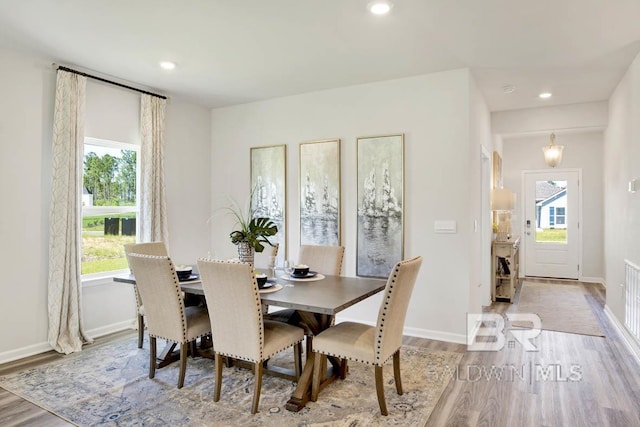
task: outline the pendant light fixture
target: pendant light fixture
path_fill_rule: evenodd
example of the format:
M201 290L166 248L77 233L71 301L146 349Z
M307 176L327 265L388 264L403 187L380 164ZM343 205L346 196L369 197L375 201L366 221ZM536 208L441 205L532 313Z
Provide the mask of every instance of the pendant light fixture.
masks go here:
M550 136L550 142L548 146L542 147L544 154L545 163L551 167L555 167L561 162L564 146L555 144L555 135L553 132Z

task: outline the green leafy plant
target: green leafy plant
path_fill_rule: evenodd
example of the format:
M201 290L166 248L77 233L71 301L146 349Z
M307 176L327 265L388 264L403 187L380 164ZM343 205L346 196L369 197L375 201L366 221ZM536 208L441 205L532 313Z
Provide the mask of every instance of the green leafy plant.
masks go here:
M229 207L225 208L236 220L236 225L239 228L230 233L231 242L237 245L243 242L247 242L255 251L261 253L264 249L264 244L275 246L268 238L275 235L278 231L276 224L268 217L254 217L254 211L252 203L253 192L247 204L247 208L243 210L234 199Z

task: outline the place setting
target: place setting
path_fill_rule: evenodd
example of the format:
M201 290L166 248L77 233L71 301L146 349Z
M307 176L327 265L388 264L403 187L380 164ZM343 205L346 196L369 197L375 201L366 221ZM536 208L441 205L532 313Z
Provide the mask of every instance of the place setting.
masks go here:
M259 288L259 292L260 294L275 292L283 288L283 286L277 282L275 278L268 278L268 275L264 273L256 273L255 275L257 283Z
M290 261L284 261L284 268L285 274L279 277L289 281L303 281L301 282L318 281L323 279L326 277L324 275L310 269L309 265L303 264L294 264Z

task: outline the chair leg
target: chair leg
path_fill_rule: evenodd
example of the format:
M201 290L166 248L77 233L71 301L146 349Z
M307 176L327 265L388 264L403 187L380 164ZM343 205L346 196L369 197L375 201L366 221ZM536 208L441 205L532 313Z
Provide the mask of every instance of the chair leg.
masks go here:
M381 413L384 417L388 415L385 399L384 393L383 372L383 367L375 365L375 378L378 401Z
M399 350L394 353L393 357L394 377L396 388L398 394L401 395L403 394L401 379L400 368L400 350Z
M180 344L180 370L178 384L178 389L183 387L186 371L188 353L189 343L185 342Z
M256 362L254 365L254 391L251 414L254 414L258 412L258 408L259 404L261 389L263 369L263 366L261 362Z
M315 364L313 366L312 383L311 400L315 402L317 400L322 379L322 370L323 363L326 364L326 357L324 354L316 353L307 354L307 358L314 357L313 363Z
M150 356L149 377L151 379L153 379L155 375L156 361L156 338L151 336L149 341L150 345Z
M303 343L299 342L294 346L294 366L296 379L299 380L301 374L302 368L302 344Z
M215 360L216 374L214 394L214 402L218 402L220 398L222 381L223 358L219 353L215 353Z
M340 369L340 379L342 380L346 379L346 375L348 370L348 358L347 360L346 358L341 360Z
M144 327L144 317L138 313L137 317L138 325L138 348L143 348Z

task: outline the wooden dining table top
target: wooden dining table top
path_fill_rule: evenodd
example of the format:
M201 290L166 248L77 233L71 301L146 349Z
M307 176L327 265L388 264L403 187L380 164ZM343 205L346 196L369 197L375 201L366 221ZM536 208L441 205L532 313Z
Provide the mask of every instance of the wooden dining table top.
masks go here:
M262 303L270 305L322 314L333 315L383 290L386 284L386 280L377 278L361 277L325 276L325 279L305 282L301 280L291 281L278 277L276 280L283 288L274 292L260 294ZM183 292L199 295L204 295L201 280L179 282ZM129 274L114 277L114 281L126 283L135 284L135 277Z

